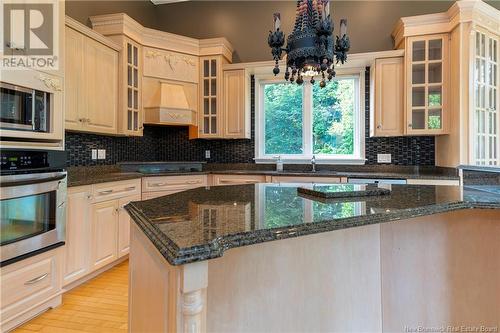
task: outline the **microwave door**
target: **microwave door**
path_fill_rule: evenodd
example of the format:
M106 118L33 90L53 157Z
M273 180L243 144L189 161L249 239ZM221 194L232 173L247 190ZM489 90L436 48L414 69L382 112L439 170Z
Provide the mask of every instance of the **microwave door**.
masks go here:
M0 87L0 128L9 129L33 131L34 129L34 113L35 101L34 90L16 86L1 82Z

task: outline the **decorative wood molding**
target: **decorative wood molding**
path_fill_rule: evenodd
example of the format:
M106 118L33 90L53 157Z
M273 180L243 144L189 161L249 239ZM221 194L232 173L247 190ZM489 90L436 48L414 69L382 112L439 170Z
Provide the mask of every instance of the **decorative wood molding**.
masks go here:
M93 28L93 29L106 36L117 35L123 34L142 45L156 48L166 50L198 56L212 55L221 54L232 63L232 58L233 48L230 42L225 38L196 39L153 29L145 27L124 13L117 13L115 14L101 15L89 17Z
M66 26L75 30L87 36L88 37L93 39L119 52L122 49L120 45L108 38L94 30L93 30L68 16L65 16L65 24Z
M168 64L172 71L175 71L177 63L181 61L185 63L186 65L194 67L196 66L196 62L191 58L187 56L178 54L175 54L168 52L166 54L162 54L162 53L155 50L147 50L145 56L148 58L153 58L162 57Z
M470 22L474 25L479 26L495 34L500 34L500 11L480 0L461 0L454 3L446 12L408 17L401 18L397 23L392 33L395 43L395 47L399 48L405 37L420 35L444 33L448 33L454 29L459 24Z
M61 83L59 79L58 78L46 76L42 74L40 74L36 77L44 83L46 87L55 91L62 91Z

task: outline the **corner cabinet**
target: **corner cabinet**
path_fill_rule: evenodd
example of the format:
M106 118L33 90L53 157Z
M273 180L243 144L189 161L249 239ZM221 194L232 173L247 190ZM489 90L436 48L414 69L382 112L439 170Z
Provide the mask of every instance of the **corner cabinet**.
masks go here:
M212 57L200 57L200 71L199 90L200 100L198 128L198 138L220 138L223 136L222 129L222 108L223 104L222 102L223 76L222 65L226 62L222 56L214 56Z
M407 37L406 43L406 134L411 135L439 135L448 133L449 111L448 100L449 78L449 34L437 34L433 35Z
M404 136L404 56L394 57L376 59L370 68L371 105L370 108L370 136Z

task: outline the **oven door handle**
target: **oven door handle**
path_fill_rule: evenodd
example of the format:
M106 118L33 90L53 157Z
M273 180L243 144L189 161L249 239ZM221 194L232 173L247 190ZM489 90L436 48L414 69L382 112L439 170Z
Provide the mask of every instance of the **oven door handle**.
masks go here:
M17 186L30 185L44 183L61 180L67 177L65 173L60 173L47 177L26 179L7 181L1 182L1 187L10 187Z

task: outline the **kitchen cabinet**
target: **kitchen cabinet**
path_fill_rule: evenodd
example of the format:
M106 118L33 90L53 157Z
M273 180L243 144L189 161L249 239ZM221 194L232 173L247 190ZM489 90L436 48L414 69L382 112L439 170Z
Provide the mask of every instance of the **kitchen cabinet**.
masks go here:
M142 82L141 46L128 37L121 37L122 51L120 55L120 72L119 103L120 107L119 114L119 134L123 134L133 136L142 136L143 130L143 114L141 102Z
M223 174L213 174L209 176L211 178L210 182L211 186L232 185L254 184L259 183L264 183L271 178L270 176L260 175L245 175Z
M386 58L376 59L370 69L371 89L370 128L370 136L402 136L404 132L404 57L392 57Z
M207 186L207 175L189 175L185 176L169 176L147 177L142 178L142 199L145 200L179 192L198 187Z
M67 18L65 33L66 48L65 99L65 117L66 129L70 130L106 134L117 134L118 90L118 53L120 47L88 28L73 20Z
M125 211L124 206L133 201L141 201L141 195L126 197L118 200L118 205L119 209L118 216L118 243L117 241L118 249L118 257L122 257L129 253L130 241L130 226L131 220L129 214Z
M245 69L238 69L236 70L223 70L223 77L223 137L226 139L251 139L251 131L250 127L251 123L250 108L250 78Z
M345 183L347 179L340 177L318 177L314 176L314 177L301 176L295 177L297 176L272 176L272 183L294 183L317 184L328 184L341 183Z
M91 224L92 226L90 247L91 255L91 269L94 270L98 269L114 261L118 258L118 245L117 241L118 237L118 201L114 200L110 201L106 201L95 204L92 207L92 217Z
M91 195L91 186L84 186L80 187L72 187L68 189L66 224L66 237L64 251L63 280L63 285L66 285L86 275L89 271L89 247L91 227L90 222L91 215L89 214L91 207L90 203Z
M2 286L0 297L0 321L2 332L6 332L26 321L30 318L52 307L55 307L61 304L62 286L62 258L61 247L40 254L17 262L4 267L0 271L0 286Z
M448 120L449 116L448 101L449 77L449 69L448 34L434 34L423 36L414 36L407 38L406 45L406 133L409 135L431 135L446 134L448 130Z
M222 56L212 56L208 57L200 57L200 71L199 90L200 100L198 128L198 138L221 138L223 135L222 128L223 130L222 109L223 105L222 100L223 78L222 65L227 62Z
M198 57L192 55L149 47L144 47L144 67L143 76L152 77L165 80L169 80L185 82L198 83L200 78L199 71L199 62Z

